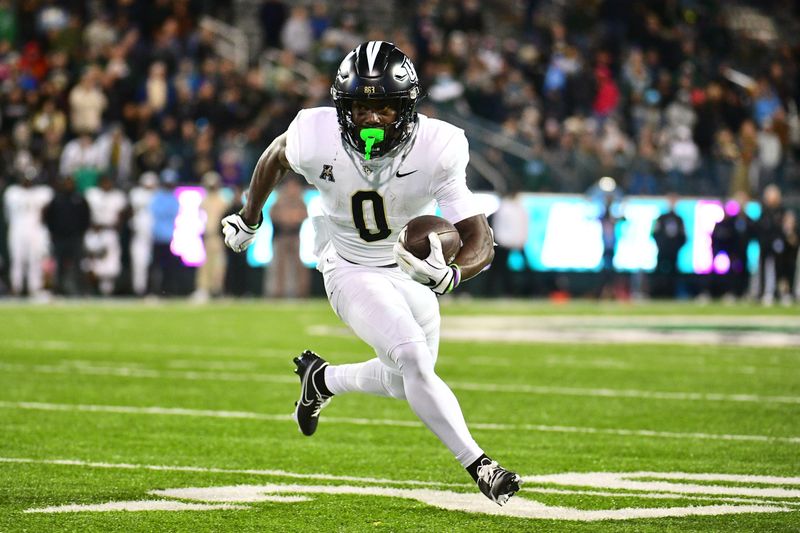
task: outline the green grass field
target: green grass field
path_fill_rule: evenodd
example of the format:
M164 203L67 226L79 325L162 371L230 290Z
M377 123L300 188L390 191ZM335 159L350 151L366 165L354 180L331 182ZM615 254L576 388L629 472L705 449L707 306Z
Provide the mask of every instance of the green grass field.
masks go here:
M405 402L361 395L337 396L322 415L317 435L303 438L289 416L300 387L290 357L310 347L335 364L371 358L368 347L348 333L324 301L306 303L222 302L197 307L182 303L109 302L58 303L36 306L4 301L0 313L0 531L276 531L760 531L800 531L800 314L797 309L681 304L526 303L493 301L445 302L438 371L457 395L476 439L489 454L527 479L522 491L502 510L482 497L450 453L415 418Z

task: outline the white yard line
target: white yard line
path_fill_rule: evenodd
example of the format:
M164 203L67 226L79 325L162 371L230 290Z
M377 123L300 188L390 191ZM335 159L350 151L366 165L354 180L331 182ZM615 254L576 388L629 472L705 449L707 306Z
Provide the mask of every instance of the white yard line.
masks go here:
M348 476L319 473L304 473L292 472L276 469L237 469L214 467L139 464L98 462L64 459L41 459L0 457L0 463L44 464L66 466L78 466L103 469L143 470L174 472L188 472L241 475L266 476L327 481L338 481L383 484L393 484L440 487L471 487L473 484L463 483L449 483L432 481L410 480L396 480L381 478Z
M48 374L71 374L101 376L111 376L131 378L156 379L177 379L193 381L263 382L268 383L299 384L298 378L288 375L261 374L247 373L203 371L166 370L157 370L138 367L108 366L98 366L40 365L29 365L0 363L0 370L16 372L30 372Z
M601 389L569 387L538 386L519 384L497 384L448 381L449 385L454 389L491 392L525 393L530 394L580 396L618 398L627 398L669 400L740 402L764 404L768 403L789 404L800 404L800 396L765 396L750 394L735 394L659 391L650 391L630 389Z
M275 469L237 469L214 467L97 462L66 459L42 459L11 457L0 457L0 463L15 464L31 464L61 466L72 466L102 469L138 470L255 476L371 484L461 488L468 489L475 486L471 483L454 483L405 479L401 480L381 478L337 475L318 473L301 473ZM546 480L549 476L523 476L525 482L523 492L528 493L599 496L616 498L627 497L648 499L710 501L721 501L731 503L764 504L800 506L800 502L788 500L757 499L753 497L717 496L706 496L694 494L677 494L673 492L607 491L599 487L593 491L589 486L582 490L573 488L561 489L537 485L537 479L541 478ZM653 473L653 477L668 479L702 479L710 481L721 481L780 484L789 484L793 478L784 478L760 476L713 474ZM541 483L545 485L551 484L549 480ZM616 474L617 478L627 474Z
M751 328L755 326L770 327L793 327L800 328L800 317L788 314L784 315L708 315L704 314L690 315L683 314L667 315L636 314L624 315L527 315L514 315L492 314L490 315L477 315L443 316L443 323L457 327L471 328L479 323L484 328L501 329L510 327L517 328L552 326L574 327L597 326L605 327L618 326L627 327L644 325L662 327L666 326L677 327L740 327Z
M574 426L559 426L528 424L476 423L469 423L471 429L478 430L507 431L522 431L587 434L699 440L757 442L795 444L800 444L800 437L729 434L717 434L697 432L673 432L633 429L601 428ZM278 422L293 422L291 415L268 414L242 411L206 410L153 406L149 407L70 404L35 402L22 402L0 401L0 408L49 411L88 412L100 412L141 415L159 415L264 420ZM325 424L336 424L420 428L424 427L419 421L372 418L342 417L331 417L327 416L323 419Z
M565 328L563 330L553 329L505 329L497 331L482 329L444 329L440 337L444 340L470 342L541 343L570 344L635 344L752 346L757 347L790 348L800 345L800 335L795 334L766 332L674 331L669 332L653 330L585 330Z
M505 316L494 326L472 318L444 319L440 336L442 340L449 341L490 343L547 344L632 344L738 346L789 348L800 346L800 334L769 331L696 330L686 329L631 328L629 324L610 325L606 327L595 323L585 326L545 324L536 317L527 317L525 321L514 323L504 322ZM307 334L316 336L345 338L354 336L350 330L343 326L313 325L306 328ZM687 321L687 327L692 323Z
M115 343L55 340L43 341L20 339L7 339L0 339L0 347L5 346L12 348L19 349L42 351L64 351L103 352L145 353L163 355L176 355L229 356L234 357L291 359L292 354L291 350L247 347L243 348L236 348L202 345L197 345L149 343Z
M800 404L800 396L767 396L752 394L737 394L664 391L652 391L629 389L588 388L466 382L448 380L448 384L452 389L482 392L588 397L611 398L628 398L658 400L727 402L765 404ZM262 373L168 370L160 370L126 366L100 366L63 364L59 365L32 365L5 363L0 363L0 370L11 372L54 374L71 374L150 379L178 379L194 381L262 382L284 384L298 384L297 378L289 374L266 374Z

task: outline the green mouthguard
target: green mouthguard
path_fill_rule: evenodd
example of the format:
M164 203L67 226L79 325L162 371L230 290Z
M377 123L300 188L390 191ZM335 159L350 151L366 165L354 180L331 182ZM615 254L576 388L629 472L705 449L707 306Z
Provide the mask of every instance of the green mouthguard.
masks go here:
M365 159L367 160L371 159L371 151L374 143L383 141L384 137L384 130L380 128L365 128L360 131L360 138L365 141Z

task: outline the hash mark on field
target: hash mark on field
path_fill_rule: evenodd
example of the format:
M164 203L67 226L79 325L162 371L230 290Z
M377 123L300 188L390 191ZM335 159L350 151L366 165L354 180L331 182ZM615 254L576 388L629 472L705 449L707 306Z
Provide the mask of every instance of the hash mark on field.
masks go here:
M753 394L735 394L638 390L634 389L621 389L542 386L519 384L501 384L448 381L448 385L455 390L524 394L611 398L629 398L659 400L694 401L710 401L763 404L800 404L800 396L765 396ZM284 384L297 384L297 379L290 375L243 372L186 371L176 370L158 370L139 367L72 365L31 365L0 363L0 369L13 372L31 372L49 374L73 374L152 379L174 379L211 381L260 382Z
M715 434L696 432L670 432L638 429L600 428L573 426L557 426L533 424L470 423L470 428L477 430L508 431L523 431L631 436L641 437L731 441L761 442L795 444L800 444L800 437L729 434ZM0 408L51 411L100 412L141 415L160 415L263 420L277 422L294 422L290 415L268 414L242 411L206 410L181 408L95 405L0 401ZM325 417L325 424L337 424L423 428L423 424L417 421L407 420L360 418L351 417Z

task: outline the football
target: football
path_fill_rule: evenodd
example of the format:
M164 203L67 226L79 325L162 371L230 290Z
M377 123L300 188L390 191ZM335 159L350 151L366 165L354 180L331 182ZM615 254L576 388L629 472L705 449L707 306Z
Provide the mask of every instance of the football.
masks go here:
M432 232L438 234L442 245L442 249L445 260L448 264L452 262L461 247L461 241L459 233L455 226L445 219L434 215L424 215L412 219L406 226L405 238L400 243L417 258L426 259L430 253L430 244L428 236Z

